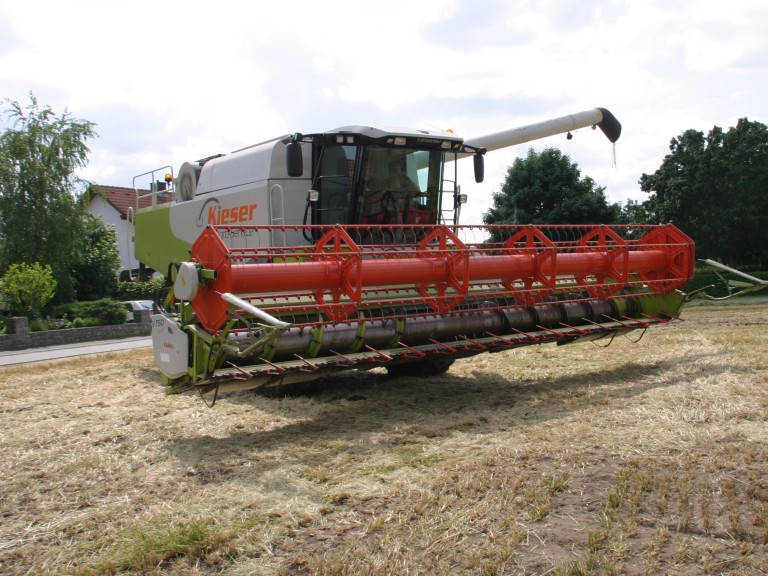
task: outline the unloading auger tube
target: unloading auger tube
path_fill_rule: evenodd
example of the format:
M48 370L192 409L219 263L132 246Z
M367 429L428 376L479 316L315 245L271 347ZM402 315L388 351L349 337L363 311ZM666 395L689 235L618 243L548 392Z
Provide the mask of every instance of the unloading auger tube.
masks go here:
M455 359L534 344L602 340L676 319L686 298L678 289L692 279L695 259L693 241L674 226L403 226L342 226L242 227L209 226L191 247L191 258L170 270L175 284L165 312L153 316L155 358L169 392L243 390L312 380L334 371L382 367L399 374L435 374L445 371ZM313 246L229 248L220 238L237 232L256 240L288 228L320 238Z

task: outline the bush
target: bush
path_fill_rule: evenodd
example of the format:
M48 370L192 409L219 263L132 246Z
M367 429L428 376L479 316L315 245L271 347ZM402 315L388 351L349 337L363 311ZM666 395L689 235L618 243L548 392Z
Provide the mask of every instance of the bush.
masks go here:
M118 301L110 299L101 299L92 301L74 302L57 306L52 311L52 316L64 318L72 322L74 327L120 324L125 323L127 319L127 311L123 305ZM75 325L76 321L79 321L79 325Z
M159 289L163 287L165 283L165 277L160 277L147 281L119 282L117 286L115 298L119 301L136 300L155 300L155 296Z
M69 320L65 318L53 318L49 316L44 319L31 319L29 323L29 329L31 332L53 330L70 328L71 324Z
M97 326L105 324L99 318L91 317L76 317L72 323L72 328L79 328Z
M53 272L49 265L42 266L38 261L31 265L23 262L18 264L11 264L5 274L0 281L0 288L4 296L4 300L14 312L36 318L44 306L52 299L56 292L57 282L53 277Z
M55 318L48 316L46 320L49 330L64 329L71 328L71 322L66 318Z
M49 330L49 325L47 321L43 319L31 319L29 322L29 332L36 332Z

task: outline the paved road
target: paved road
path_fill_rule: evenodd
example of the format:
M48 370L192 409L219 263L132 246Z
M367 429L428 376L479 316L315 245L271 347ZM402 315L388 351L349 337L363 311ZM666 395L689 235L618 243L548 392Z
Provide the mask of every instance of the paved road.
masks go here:
M151 337L145 336L140 336L116 340L109 340L36 348L14 351L0 351L0 366L20 364L54 360L56 359L109 352L136 348L151 347Z

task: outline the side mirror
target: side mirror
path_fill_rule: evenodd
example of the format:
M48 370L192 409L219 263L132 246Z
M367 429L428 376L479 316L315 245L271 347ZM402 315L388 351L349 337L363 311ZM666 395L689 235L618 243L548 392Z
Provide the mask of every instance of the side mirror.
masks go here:
M479 152L474 154L473 158L474 164L475 183L482 183L484 179L484 158L482 153Z
M301 145L299 142L293 141L286 145L286 162L287 172L289 177L299 177L303 175L303 157Z

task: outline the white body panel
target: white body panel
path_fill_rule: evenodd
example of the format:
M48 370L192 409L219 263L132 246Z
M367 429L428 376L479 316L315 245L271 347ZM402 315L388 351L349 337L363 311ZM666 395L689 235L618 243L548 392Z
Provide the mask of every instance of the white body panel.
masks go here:
M194 198L184 201L174 201L170 208L170 221L172 233L178 238L192 244L207 225L281 226L300 225L303 219L307 193L309 189L311 168L307 165L305 170L306 178L289 178L286 173L285 162L285 146L278 139L252 146L206 162L200 173ZM268 234L264 232L258 235L253 230L230 230L224 242L233 247L280 246L290 242L302 244L307 242L289 231L276 230ZM305 158L311 159L311 153L308 148Z

